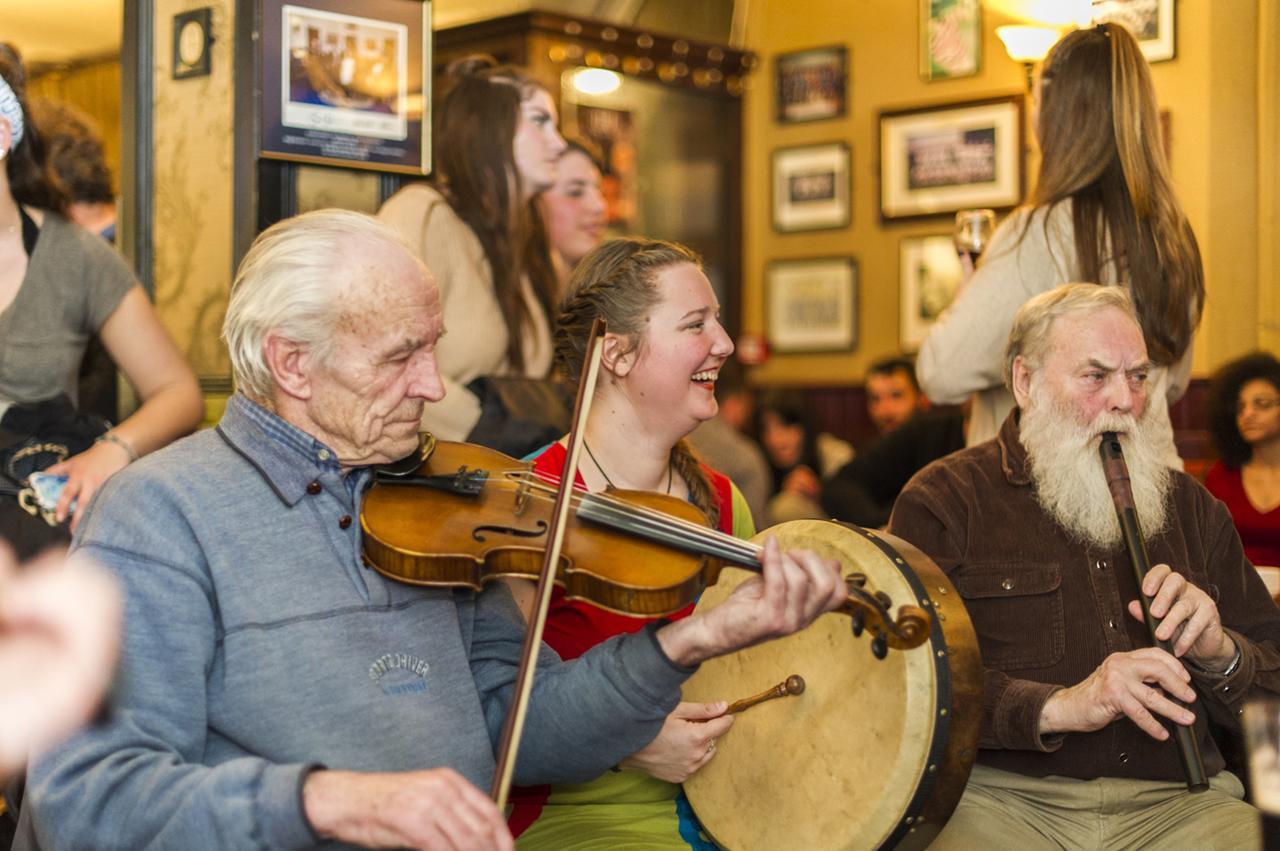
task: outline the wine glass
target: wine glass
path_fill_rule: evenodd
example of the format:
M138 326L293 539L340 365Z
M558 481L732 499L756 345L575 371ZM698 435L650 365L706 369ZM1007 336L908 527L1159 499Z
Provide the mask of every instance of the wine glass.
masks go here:
M970 209L957 212L953 237L955 246L958 252L967 253L975 264L987 246L994 230L995 214L992 209Z

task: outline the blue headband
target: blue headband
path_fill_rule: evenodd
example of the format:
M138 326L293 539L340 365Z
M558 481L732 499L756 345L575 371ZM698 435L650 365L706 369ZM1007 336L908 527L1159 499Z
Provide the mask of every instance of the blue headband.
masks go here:
M11 127L11 147L16 147L24 136L24 119L21 106L13 90L4 78L0 75L0 117L7 119Z

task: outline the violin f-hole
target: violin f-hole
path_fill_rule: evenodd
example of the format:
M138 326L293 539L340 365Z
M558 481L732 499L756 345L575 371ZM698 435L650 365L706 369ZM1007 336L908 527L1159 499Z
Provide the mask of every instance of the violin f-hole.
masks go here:
M476 527L472 533L474 541L485 543L487 538L481 533L488 532L526 538L535 538L544 536L548 529L548 523L543 520L537 520L534 529L522 529L510 526L492 525L484 525Z

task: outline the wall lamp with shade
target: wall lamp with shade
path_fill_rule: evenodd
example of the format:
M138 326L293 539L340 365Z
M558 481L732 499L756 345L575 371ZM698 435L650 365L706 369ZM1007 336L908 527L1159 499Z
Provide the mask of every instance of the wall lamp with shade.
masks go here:
M1033 87L1033 70L1035 63L1042 61L1061 33L1057 28L1028 25L1007 25L996 28L996 33L1003 43L1010 58L1023 64L1026 72L1027 91L1031 91Z

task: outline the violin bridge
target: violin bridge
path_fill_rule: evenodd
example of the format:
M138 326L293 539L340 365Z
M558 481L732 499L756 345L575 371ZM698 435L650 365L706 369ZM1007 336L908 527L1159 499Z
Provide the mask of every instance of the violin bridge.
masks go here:
M522 482L518 487L515 494L514 509L515 515L521 515L527 506L531 492L530 486L528 482Z

